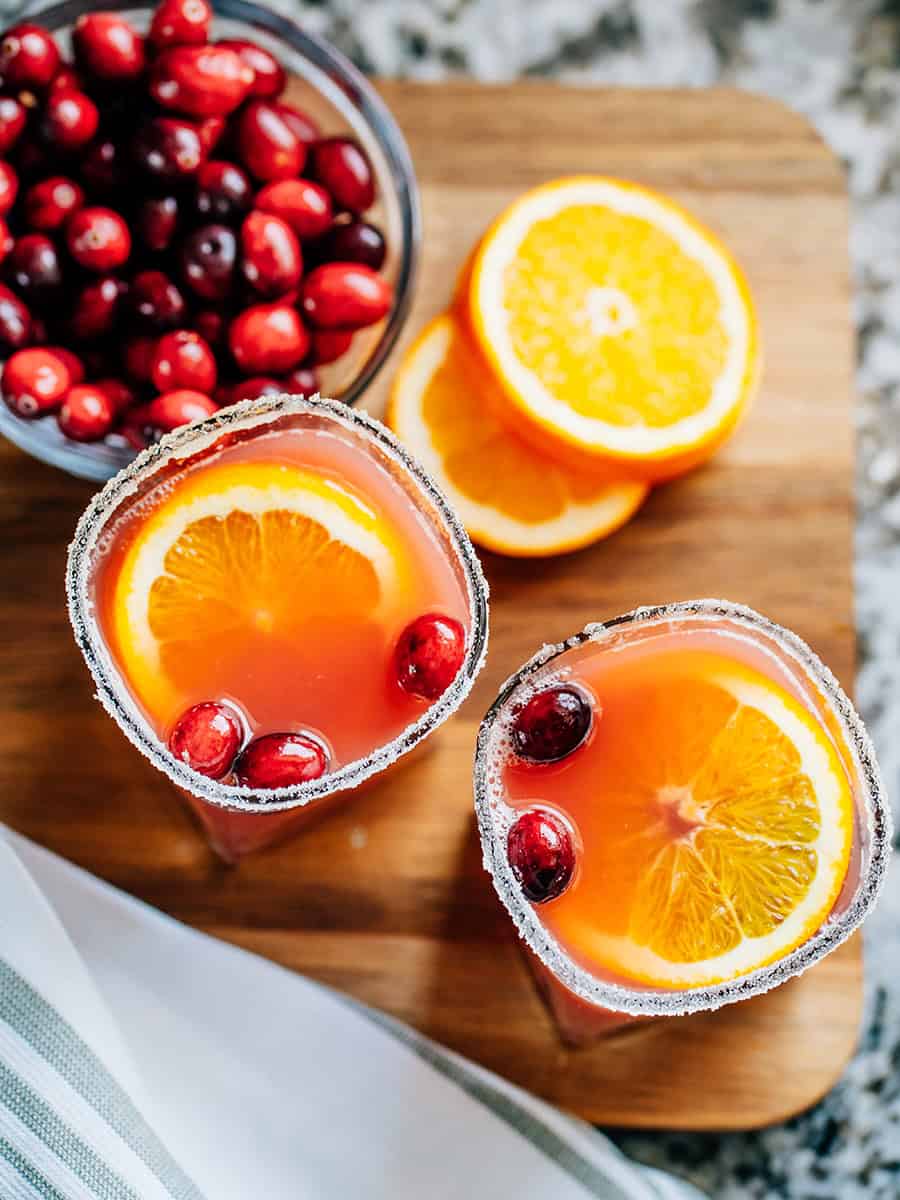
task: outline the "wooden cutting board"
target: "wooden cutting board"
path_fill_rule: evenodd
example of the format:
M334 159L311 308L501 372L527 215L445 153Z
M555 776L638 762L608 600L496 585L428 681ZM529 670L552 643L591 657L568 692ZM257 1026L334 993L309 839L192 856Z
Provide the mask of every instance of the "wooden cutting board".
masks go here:
M462 714L433 740L431 753L293 843L228 869L215 860L175 796L96 706L62 609L65 546L91 489L2 445L0 453L0 817L37 840L175 916L388 1010L439 1040L581 1116L612 1125L705 1129L747 1128L783 1119L817 1100L835 1081L855 1046L861 999L861 947L854 941L800 979L766 997L713 1014L659 1024L584 1051L563 1048L539 999L481 863L471 809L470 771L475 725L501 680L540 643L641 604L710 595L747 602L801 633L851 686L854 646L851 579L852 389L844 180L839 166L804 120L768 100L727 90L662 92L573 90L537 83L494 88L456 82L442 86L384 85L384 93L408 135L423 191L426 253L407 340L447 302L458 265L490 219L522 189L557 175L590 170L626 176L666 190L721 233L747 269L761 312L766 362L759 401L740 433L710 467L655 492L634 523L606 543L557 561L517 562L484 556L492 590L492 638L488 664ZM376 412L391 373L389 368L369 403Z

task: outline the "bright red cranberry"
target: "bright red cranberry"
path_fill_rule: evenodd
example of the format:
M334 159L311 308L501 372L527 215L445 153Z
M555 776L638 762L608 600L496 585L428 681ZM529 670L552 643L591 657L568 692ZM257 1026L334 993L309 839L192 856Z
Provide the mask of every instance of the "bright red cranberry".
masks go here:
M161 106L195 117L224 116L236 109L246 97L253 83L253 73L236 52L226 47L212 45L190 46L181 45L164 51L152 66L150 77L150 95Z
M94 137L99 125L99 113L96 105L85 93L69 90L54 93L48 98L44 111L42 129L44 136L51 145L65 151L75 150L87 144Z
M85 369L81 360L77 355L67 348L56 345L47 345L45 349L63 362L69 373L70 384L73 386L85 381Z
M104 198L123 184L123 174L118 147L111 139L104 138L93 145L88 151L80 166L80 178L88 190Z
M237 257L237 240L234 232L226 225L215 223L202 226L191 233L182 244L180 254L180 265L184 280L196 294L208 300L220 300L226 297L232 286Z
M313 396L319 392L319 382L315 371L310 366L301 366L288 373L283 379L279 390L290 394L305 397Z
M247 745L234 765L234 774L238 784L257 789L270 789L295 786L318 778L328 770L328 755L324 746L311 735L300 733L275 733L256 738Z
M60 64L60 53L52 36L36 24L25 22L13 27L4 34L0 47L0 73L7 87L43 89L51 82Z
M203 164L197 173L195 206L198 213L209 219L226 222L241 217L251 208L253 201L253 189L247 174L237 165L229 162L214 160Z
M35 233L25 235L17 240L5 265L5 273L16 289L31 306L40 308L58 298L63 279L62 269L56 247L46 235Z
M260 210L274 215L286 222L300 240L318 238L331 227L333 216L331 198L328 192L320 185L305 179L279 180L264 186L256 196L256 207Z
M5 218L0 217L0 263L2 263L8 258L14 247L15 243Z
M172 194L158 197L149 197L140 204L135 215L135 231L148 249L155 251L162 251L168 248L174 237L178 225L179 207L177 198Z
M253 376L234 385L229 390L226 403L231 404L238 403L244 400L253 400L268 394L281 394L289 390L284 385L274 378L266 376Z
M66 228L66 241L69 252L80 265L88 269L100 272L107 272L123 265L131 253L131 235L123 218L111 209L100 207L87 207L79 210L69 219Z
M54 76L48 88L48 94L66 90L84 91L84 87L82 79L74 69L65 63L59 69Z
M3 367L2 382L3 398L10 409L18 415L27 418L34 418L58 408L71 385L71 378L67 367L61 358L46 349L23 349L12 355Z
M243 724L237 713L230 705L213 701L207 701L193 706L181 716L170 734L168 745L172 755L195 771L213 779L219 779L229 773L244 741L245 733Z
M0 216L6 216L12 208L17 197L19 184L18 177L13 167L8 162L0 161Z
M125 343L122 354L124 368L127 374L138 383L145 384L151 381L152 364L156 349L157 339L149 337L133 337Z
M183 325L186 308L184 299L179 289L167 275L159 271L150 270L137 273L132 281L129 299L132 312L143 326L162 331Z
M178 45L199 45L207 43L212 16L211 6L204 0L163 0L154 13L148 36L150 43L159 51Z
M84 73L96 79L108 81L123 81L136 79L143 71L145 63L144 40L126 20L114 12L87 12L78 18L73 29L73 43L77 61Z
M360 264L331 262L319 266L305 278L302 291L302 308L307 319L318 328L355 330L375 323L383 318L390 309L393 298L392 286L373 270Z
M91 442L101 440L112 430L118 416L114 403L102 389L94 385L82 384L70 389L58 413L58 421L61 431L72 439L81 442Z
M533 808L522 813L509 830L507 841L508 860L525 897L534 904L544 903L559 897L570 884L575 870L575 854L574 841L567 823L555 813L546 809Z
M52 176L32 185L27 191L24 198L24 216L27 224L33 229L41 231L48 231L60 228L71 215L84 204L84 191L75 181L63 176Z
M80 341L90 341L108 334L114 328L119 314L120 303L127 289L122 281L111 275L105 275L85 285L76 297L69 321L69 329L73 337Z
M398 639L394 653L394 665L395 677L403 690L422 699L433 701L445 692L458 673L464 660L466 639L465 631L459 620L437 613L429 613L418 617L405 628Z
M289 225L278 217L268 213L253 211L244 219L241 230L242 269L245 278L258 293L271 298L283 295L299 283L302 273L302 259L299 241Z
M32 328L32 318L23 301L4 285L0 284L0 347L7 350L17 350L27 345L30 339Z
M254 80L250 90L250 95L262 98L272 98L278 96L284 89L286 82L286 74L284 69L275 57L262 47L251 41L239 39L222 39L217 44L234 50L254 73Z
M145 427L164 434L172 431L180 426L204 419L218 410L216 403L207 395L191 390L176 390L159 396L146 404L140 405L128 414L128 421L134 426Z
M240 313L232 322L229 329L229 346L239 369L245 374L279 374L289 371L305 357L309 347L309 335L295 310L286 304L254 305Z
M343 355L349 348L353 339L353 332L344 330L313 330L311 334L311 348L308 357L309 364L313 366L325 365L335 361Z
M25 127L27 120L26 108L13 96L1 96L0 101L0 154L6 154L14 146Z
M207 152L197 127L188 121L167 117L156 117L146 122L138 128L132 143L132 155L136 165L154 179L167 182L180 180L195 174L204 162Z
M236 124L236 144L240 159L254 177L262 181L296 178L303 168L306 156L306 146L296 137L275 106L265 101L257 100L249 103L238 116Z
M275 104L276 110L296 137L303 145L308 147L321 138L321 131L308 115L290 104L280 101Z
M317 244L316 251L320 261L360 263L377 272L383 266L386 255L386 242L379 229L370 223L358 220L334 225Z
M192 319L192 327L210 346L217 347L225 343L227 332L227 319L220 311L209 309L202 309L195 312Z
M151 370L151 375L154 385L162 392L185 389L211 394L216 384L217 372L215 359L208 345L195 331L180 330L165 335L158 342Z
M333 137L320 140L311 147L309 174L329 191L337 207L355 213L362 213L375 202L375 183L371 165L363 150L354 140L343 137Z
M114 377L95 379L93 386L104 392L114 405L117 415L121 415L135 403L136 397L134 390L122 380Z
M587 694L577 686L569 684L557 684L536 693L516 713L511 730L514 749L519 756L530 761L540 763L557 761L569 755L583 743L591 728L593 719L593 706Z

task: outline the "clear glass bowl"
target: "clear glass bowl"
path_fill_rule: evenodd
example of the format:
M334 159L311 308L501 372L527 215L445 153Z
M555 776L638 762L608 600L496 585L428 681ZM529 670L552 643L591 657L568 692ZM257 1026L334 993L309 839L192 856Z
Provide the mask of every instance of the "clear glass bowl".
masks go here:
M359 399L383 365L397 339L409 311L418 259L421 227L418 193L410 154L400 129L374 88L346 57L324 40L303 31L296 20L258 4L237 0L214 0L213 37L249 37L277 56L292 78L284 96L306 110L327 135L351 133L367 151L376 176L378 199L368 215L383 230L387 244L387 257L382 273L394 285L394 306L383 323L358 333L349 352L336 363L320 369L321 392L351 405ZM135 457L135 451L117 434L104 443L78 444L64 437L52 415L36 421L23 420L0 402L0 434L31 455L82 478L105 482ZM78 16L97 7L80 0L66 0L29 14L34 21L56 34L61 46L69 51L69 30ZM148 28L152 7L112 2L103 8L122 12L140 29Z

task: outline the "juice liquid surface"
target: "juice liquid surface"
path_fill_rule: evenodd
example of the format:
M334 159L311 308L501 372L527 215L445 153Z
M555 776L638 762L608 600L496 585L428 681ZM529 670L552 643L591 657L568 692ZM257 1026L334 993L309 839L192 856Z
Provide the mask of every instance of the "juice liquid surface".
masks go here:
M286 428L231 443L148 492L131 513L123 513L106 537L95 567L94 596L99 627L123 679L159 737L165 741L175 721L190 705L209 699L231 700L246 716L252 736L303 729L318 735L330 748L333 768L360 759L395 738L428 707L427 702L407 694L397 684L391 672L394 643L405 626L422 613L439 612L455 618L469 631L470 619L466 591L438 534L407 491L386 466L336 431ZM304 618L304 588L293 580L297 619L291 621L289 635L281 628L246 622L219 637L203 637L165 662L166 688L145 687L124 659L116 635L117 584L130 548L147 520L164 505L171 505L200 472L213 472L252 463L298 468L331 482L374 516L404 564L401 586L392 590L389 603L373 611L371 597L342 587L342 578L334 578L335 612L317 610ZM282 610L294 597L278 594L274 607Z

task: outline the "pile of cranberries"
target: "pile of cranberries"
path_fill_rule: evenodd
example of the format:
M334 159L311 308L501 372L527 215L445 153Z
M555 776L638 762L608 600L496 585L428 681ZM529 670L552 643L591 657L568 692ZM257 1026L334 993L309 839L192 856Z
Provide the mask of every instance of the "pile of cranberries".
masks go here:
M91 11L78 18L73 31L74 62L65 62L52 36L35 24L19 23L0 38L0 354L7 358L1 384L8 408L25 419L55 413L62 432L78 441L97 441L117 429L136 447L229 403L278 390L304 395L317 391L316 368L345 354L356 331L384 319L393 303L391 286L379 273L387 251L381 231L362 217L377 199L373 169L362 148L349 137L324 137L306 113L280 99L287 77L276 57L249 40L210 41L211 10L207 0L162 0L144 37L116 12Z

